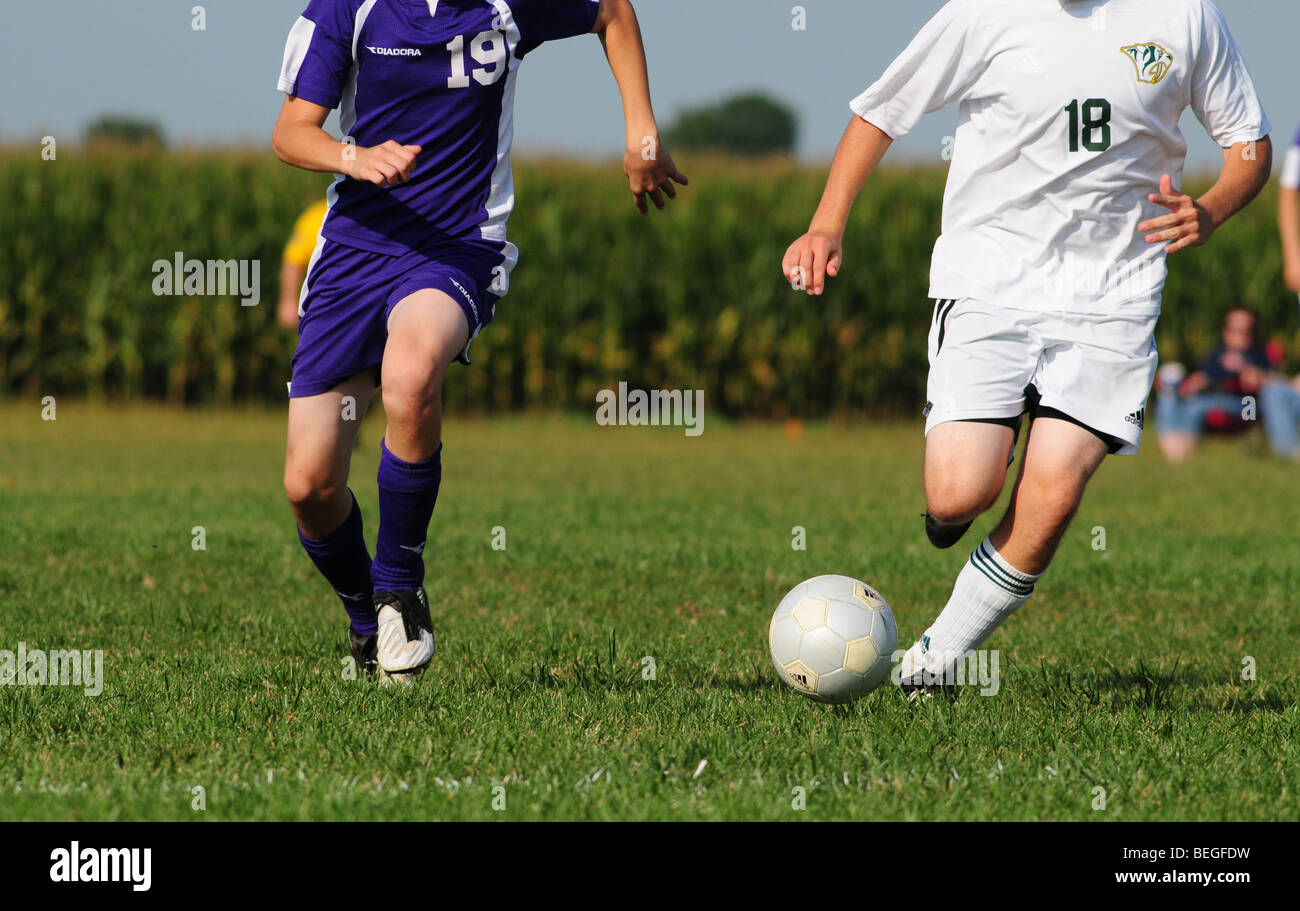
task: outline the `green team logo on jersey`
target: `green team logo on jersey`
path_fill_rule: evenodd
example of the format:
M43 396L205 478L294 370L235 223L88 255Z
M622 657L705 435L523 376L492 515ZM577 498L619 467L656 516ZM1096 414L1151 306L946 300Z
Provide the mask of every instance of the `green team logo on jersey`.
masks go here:
M1139 82L1153 85L1159 83L1172 69L1174 58L1171 53L1156 43L1143 43L1122 48L1122 52L1130 58L1136 67Z

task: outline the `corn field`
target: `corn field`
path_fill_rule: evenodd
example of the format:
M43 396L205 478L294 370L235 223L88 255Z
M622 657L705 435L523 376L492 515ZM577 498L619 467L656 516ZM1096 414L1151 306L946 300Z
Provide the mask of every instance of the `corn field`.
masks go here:
M820 300L793 293L778 269L786 245L805 229L820 193L825 168L715 161L685 165L693 183L668 214L636 215L618 167L531 161L516 166L518 205L510 233L523 255L495 321L474 344L474 367L453 370L446 389L450 408L463 411L588 410L598 390L626 381L631 387L704 389L714 413L761 417L912 413L925 401L928 259L939 226L944 172L887 169L875 177L852 217L843 275ZM61 150L57 162L12 149L0 158L0 396L67 395L114 401L141 398L196 405L283 400L295 335L274 323L281 251L297 214L324 191L330 178L296 171L256 151L154 152ZM1214 342L1223 310L1240 301L1260 309L1267 334L1284 342L1292 368L1300 351L1296 299L1282 285L1273 189L1204 247L1174 260L1158 339L1165 358L1194 359ZM261 304L245 308L236 296L156 296L153 264L179 253L190 259L260 261Z

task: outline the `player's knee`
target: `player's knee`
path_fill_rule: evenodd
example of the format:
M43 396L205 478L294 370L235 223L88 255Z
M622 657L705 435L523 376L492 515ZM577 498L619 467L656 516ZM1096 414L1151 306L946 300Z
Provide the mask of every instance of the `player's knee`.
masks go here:
M385 410L390 420L419 422L439 408L444 371L434 365L415 362L393 367L385 372L382 394Z
M947 525L959 525L970 521L982 514L997 498L1001 491L1002 477L974 480L937 482L927 489L927 511L937 522Z
M284 487L287 499L296 513L307 512L333 503L345 486L344 482L333 477L330 471L306 471L290 466L286 471L284 479Z

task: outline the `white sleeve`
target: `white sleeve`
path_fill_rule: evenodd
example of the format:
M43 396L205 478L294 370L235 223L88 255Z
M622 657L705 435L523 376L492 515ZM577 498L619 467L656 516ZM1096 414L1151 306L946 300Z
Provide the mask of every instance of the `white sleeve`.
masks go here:
M1281 178L1281 183L1284 188L1292 190L1300 190L1300 143L1288 148L1284 161Z
M1212 138L1224 149L1238 143L1257 141L1271 134L1272 127L1262 107L1255 85L1225 20L1221 13L1210 0L1203 0L1201 42L1193 68L1191 103L1197 117Z
M851 102L850 108L860 117L876 126L895 140L911 132L924 114L943 109L963 99L987 65L981 53L971 46L972 18L969 0L951 0L925 26L903 53L895 60L878 81Z

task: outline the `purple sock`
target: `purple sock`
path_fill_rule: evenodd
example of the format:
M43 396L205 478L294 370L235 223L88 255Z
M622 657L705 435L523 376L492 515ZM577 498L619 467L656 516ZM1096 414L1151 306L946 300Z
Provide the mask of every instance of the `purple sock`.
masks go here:
M360 635L368 635L377 632L377 618L372 602L372 590L370 581L371 561L363 536L363 518L354 496L352 511L341 526L322 540L314 540L299 530L300 542L318 569L338 594L350 618L353 629Z
M424 577L423 552L440 485L442 470L441 458L442 446L430 459L417 463L406 462L393 455L381 440L381 455L378 473L380 516L376 553L371 569L371 580L375 591L394 591L414 589L422 585Z

